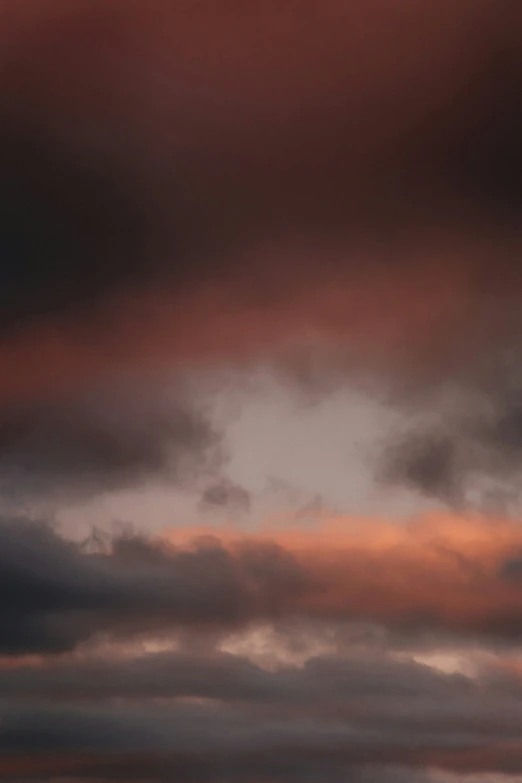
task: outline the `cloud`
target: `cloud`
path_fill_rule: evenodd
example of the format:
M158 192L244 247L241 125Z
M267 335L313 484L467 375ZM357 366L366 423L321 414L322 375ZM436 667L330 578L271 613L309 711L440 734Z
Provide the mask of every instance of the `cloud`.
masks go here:
M405 394L399 401L404 417L395 431L388 436L380 466L381 477L387 482L403 484L456 507L473 504L477 507L499 513L517 512L521 486L520 461L522 447L520 397L520 345L505 345L502 351L492 353L480 372L460 373L458 367L450 378L440 379L437 386L416 396Z
M222 508L226 508L236 512L244 512L250 509L251 502L250 493L239 485L227 479L223 479L219 482L211 485L203 492L202 499L202 506L210 508L215 507Z
M4 498L22 499L57 496L61 498L87 496L93 493L129 487L148 480L169 480L182 484L191 482L199 472L215 473L224 458L222 435L214 426L210 416L195 399L189 400L185 391L171 383L166 392L159 380L143 382L133 378L50 399L0 406L0 489Z
M4 119L9 132L4 130L0 142L3 175L0 196L2 211L0 238L3 260L1 278L0 326L4 339L6 332L40 320L94 305L113 288L129 281L145 262L148 251L145 207L140 205L139 192L123 169L101 152L97 154L84 148L71 149L57 140L46 138L45 130L26 127L15 130L10 119Z
M258 622L297 618L377 624L404 638L433 634L511 644L521 635L522 595L518 581L506 577L504 564L516 557L522 545L521 535L515 523L485 523L438 517L407 526L334 524L315 532L277 530L260 536L176 530L169 540L151 540L130 534L117 537L106 547L87 549L65 541L50 529L18 520L5 520L0 528L3 596L1 614L0 651L5 654L63 652L75 649L80 643L104 635L116 639L183 629L228 631L247 627Z
M341 355L336 377L362 366L388 380L406 413L439 406L432 398L454 378L459 409L417 422L394 438L383 474L461 508L474 492L518 492L520 385L504 368L520 366L520 214L522 206L520 13L512 0L442 0L428 5L409 0L302 3L228 3L115 2L3 1L0 37L2 108L0 208L0 490L10 497L81 496L167 475L179 483L219 451L219 436L200 405L184 397L164 406L140 385L89 393L93 384L125 367L147 376L163 363L181 370L193 361L239 361L276 354L291 371L295 342ZM455 512L403 526L338 518L307 531L265 528L245 536L225 529L169 531L159 540L128 533L75 545L50 527L23 519L0 520L0 779L190 781L432 783L431 767L460 778L465 772L521 772L519 682L515 673L451 676L390 657L317 657L296 668L263 669L250 660L198 647L136 660L91 661L84 651L103 642L114 650L160 634L213 639L272 623L379 628L392 649L436 637L508 648L521 636L520 531L511 521L459 517ZM245 492L214 472L202 503L247 508ZM41 655L38 666L19 668L18 655Z
M363 655L348 652L344 658L333 655L308 658L303 666L281 665L275 670L267 670L241 656L211 650L207 655L195 656L193 652L165 652L132 658L106 659L102 657L54 659L34 665L24 665L0 669L3 699L8 700L43 701L96 703L114 699L170 699L191 697L195 699L212 700L257 709L278 705L280 716L313 708L317 714L333 715L349 709L350 699L365 699L366 709L381 711L383 716L396 705L398 699L412 700L431 699L451 708L447 699L475 699L480 690L488 688L487 677L479 682L460 674L449 675L410 660L398 661L384 654L367 653ZM498 679L504 696L521 691L520 677L506 673L503 680Z
M0 774L10 758L33 759L45 771L53 768L53 756L59 755L64 774L111 779L125 773L132 779L160 779L239 780L250 768L258 781L316 779L327 773L334 780L344 780L348 774L356 780L428 781L442 772L521 772L522 756L518 733L521 709L520 673L504 674L504 680L496 680L486 669L475 676L449 675L410 660L397 661L387 656L320 657L309 660L304 667L285 667L269 673L236 656L215 655L201 659L173 653L120 662L78 662L14 669L2 677L7 687L0 709ZM165 678L166 691L158 701L161 679Z
M315 331L363 345L362 354L434 353L441 342L451 354L455 341L472 342L492 298L519 296L517 218L520 202L519 20L513 3L478 0L421 7L411 2L341 4L333 0L318 14L314 4L305 3L296 22L291 4L255 6L243 15L227 7L218 18L206 3L189 13L158 1L146 11L140 4L52 3L45 12L37 3L21 12L15 2L5 2L6 33L2 42L5 131L3 140L5 225L0 240L16 263L4 264L1 351L2 394L12 398L83 381L117 364L153 357L177 360L255 354Z
M457 478L454 463L455 459L454 450L454 445L450 438L436 435L415 433L406 441L401 443L387 454L385 479L396 481L410 485L428 495L450 499L454 499L456 490L455 483Z
M3 567L1 577L4 594L1 610L0 652L7 654L66 651L73 649L81 642L103 632L126 636L143 633L153 629L165 629L185 626L234 627L257 617L279 615L285 603L304 589L303 577L291 554L268 541L251 547L246 542L235 555L210 536L195 541L194 547L179 550L135 536L124 536L115 540L109 552L91 553L63 540L49 528L20 520L7 520L0 528Z

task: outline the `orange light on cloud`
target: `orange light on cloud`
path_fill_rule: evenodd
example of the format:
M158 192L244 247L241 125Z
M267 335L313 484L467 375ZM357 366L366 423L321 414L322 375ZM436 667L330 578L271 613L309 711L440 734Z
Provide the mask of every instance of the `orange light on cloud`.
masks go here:
M275 546L298 567L304 586L302 590L286 591L282 588L278 599L281 612L322 617L376 621L398 628L419 627L466 632L517 633L517 623L522 630L522 581L511 579L502 573L503 563L522 554L522 528L515 522L443 515L431 515L406 524L392 524L385 521L331 517L313 529L285 529L270 525L254 534L246 535L231 528L168 530L165 535L170 544L189 550L205 537L211 537L240 561L240 554L246 550Z
M472 286L465 267L424 263L421 275L405 265L380 279L378 274L344 274L335 282L317 271L295 286L282 279L280 296L259 294L248 280L239 278L232 284L202 284L182 297L170 284L111 297L92 314L42 319L0 339L0 402L72 391L105 376L137 367L153 372L201 363L238 362L288 355L289 348L311 344L342 350L369 367L393 364L404 369L430 366L465 349L480 323L482 301L472 293ZM299 256L292 260L291 268L299 268ZM490 333L496 327L489 321ZM272 257L269 266L277 263Z

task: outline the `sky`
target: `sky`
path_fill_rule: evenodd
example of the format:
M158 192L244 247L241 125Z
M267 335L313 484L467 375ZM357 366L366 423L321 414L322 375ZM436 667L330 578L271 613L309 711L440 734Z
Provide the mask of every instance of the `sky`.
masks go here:
M515 783L522 780L522 266L522 9L516 0L146 0L0 0L0 781L26 783Z

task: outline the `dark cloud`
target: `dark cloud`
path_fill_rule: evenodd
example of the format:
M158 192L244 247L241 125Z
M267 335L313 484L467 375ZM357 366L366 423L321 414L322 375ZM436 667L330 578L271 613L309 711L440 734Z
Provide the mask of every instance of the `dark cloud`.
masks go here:
M401 376L403 356L414 355L415 375L452 374L456 355L466 367L499 348L499 324L517 336L521 327L508 321L507 311L519 310L520 284L518 219L520 208L519 14L513 2L476 0L419 4L408 0L352 2L303 3L297 15L293 2L252 3L245 13L226 3L219 16L208 2L187 9L158 0L148 4L114 2L28 4L5 0L0 44L2 95L0 247L5 261L0 272L0 397L16 404L5 412L19 432L6 434L6 461L13 452L33 487L40 483L46 448L57 473L97 473L86 450L103 450L108 475L120 475L118 445L85 445L80 460L61 413L38 403L32 411L17 409L21 396L39 400L44 390L63 392L135 361L214 359L251 355L317 332L342 342L366 364L381 363ZM426 492L449 495L457 483L448 475L435 477L445 460L436 434L424 452L420 483L429 472ZM60 446L30 444L40 456L20 456L19 436L50 426L59 434ZM148 440L136 462L156 462L161 449ZM228 492L227 504L245 507L247 498ZM223 491L209 488L206 499L223 503ZM132 434L124 448L139 451Z
M0 137L0 155L3 174L0 193L1 219L0 228L1 276L0 325L3 331L14 326L26 326L28 321L76 310L85 304L92 305L115 286L120 286L146 265L146 258L149 253L145 209L124 171L118 171L117 164L101 153L84 149L69 149L55 139L46 139L44 132L27 128L10 128L12 120L3 118L4 131Z
M522 113L518 97L522 82L522 62L518 43L522 30L520 13L512 2L491 7L489 49L487 45L475 82L468 93L459 95L455 113L464 112L462 127L457 130L448 116L449 133L458 130L450 143L450 152L444 172L456 188L461 190L470 203L479 204L485 219L501 219L517 230L522 204Z
M307 2L296 21L292 4L253 6L248 15L238 15L228 6L219 17L204 3L190 14L159 1L146 10L138 4L50 4L48 12L17 17L14 3L6 2L6 19L14 35L3 40L4 137L0 144L2 160L3 252L1 323L6 326L73 311L115 289L124 289L149 276L170 276L169 290L175 307L188 280L197 287L224 280L241 284L238 295L277 301L283 284L295 293L296 284L361 271L352 248L362 246L365 266L372 255L384 257L392 287L399 283L395 269L405 270L439 245L439 232L450 237L486 235L495 250L499 247L497 233L515 224L520 207L519 17L512 2L467 2L422 6L396 1L383 11L380 3L343 5L333 0L320 12ZM231 249L288 234L343 236L351 251L330 267L321 258L282 264L265 252L256 264L241 262ZM516 278L516 268L505 249L493 264L463 251L457 265L470 268L471 286L484 286L501 264ZM377 264L375 275L382 280L383 265ZM420 47L419 29L427 31Z
M451 499L455 498L455 447L451 439L436 435L431 438L429 433L422 435L414 433L411 438L401 443L388 453L385 474L386 479L405 483L427 495Z
M173 654L120 663L121 671L109 662L89 671L89 662L56 667L14 670L14 690L5 676L7 692L0 706L0 762L12 757L53 759L53 754L61 754L67 774L116 776L126 769L131 779L163 780L162 774L182 780L240 780L250 768L258 781L318 780L325 775L340 781L353 774L355 780L367 781L372 770L379 780L418 780L426 768L449 771L521 772L522 762L518 733L522 707L519 676L485 669L475 677L446 674L410 660L394 661L389 656L310 659L303 669L288 665L270 673L241 658L217 654L215 659L200 660ZM45 680L50 691L64 684L72 701L55 703L45 693ZM32 682L38 691L17 704L13 699L25 676L27 692ZM84 703L84 691L93 683L95 703ZM160 676L166 676L166 690L161 701L157 700ZM192 695L194 700L172 699Z
M181 544L151 540L129 533L83 545L68 543L49 528L19 520L4 520L0 528L0 583L2 597L0 611L0 652L7 655L71 651L83 642L105 636L109 639L132 639L144 634L183 630L221 632L255 626L257 622L308 618L334 622L370 623L387 629L406 645L408 639L432 633L453 638L512 644L521 639L522 594L516 583L503 577L502 564L515 556L522 545L517 527L478 527L476 548L464 522L461 532L457 520L449 531L437 518L406 531L396 546L379 549L369 540L325 534L325 538L280 532L269 537L218 537L180 531Z
M82 641L102 632L124 636L187 625L234 627L246 623L257 617L278 615L285 604L307 589L304 575L290 554L275 544L245 545L235 554L225 549L218 539L204 537L195 542L193 547L179 550L135 536L124 536L114 540L109 552L93 552L66 542L47 527L18 520L4 522L0 527L2 568L0 576L2 597L1 608L0 652L7 654L38 652L59 652L73 649Z
M52 319L67 330L61 319L71 315L93 335L97 332L92 320L104 321L102 306L109 296L146 286L167 272L178 286L189 278L206 235L203 217L187 188L172 171L166 192L161 177L154 175L127 137L133 138L132 123L138 121L127 102L126 112L127 135L120 125L115 138L114 113L124 112L125 96L131 86L119 72L128 56L124 40L129 14L119 12L114 4L76 4L75 9L59 3L50 3L46 12L34 5L20 25L9 17L9 0L5 5L6 23L13 22L13 40L0 42L0 54L3 64L0 157L3 174L0 192L0 248L3 260L1 274L0 324L4 337L16 327L20 329ZM106 336L111 326L104 322L101 327Z
M135 379L129 379L80 393L39 401L0 406L0 490L5 498L24 499L41 496L75 496L129 487L150 479L190 483L200 471L214 473L225 457L222 445L222 435L214 426L203 406L173 388L165 392L161 383L145 383Z
M422 771L395 764L383 766L366 765L356 767L333 763L322 762L321 767L335 783L348 779L353 783L486 783L482 775L475 777L455 775L433 771ZM167 759L150 758L146 759L133 757L129 762L115 760L95 763L92 759L90 764L75 764L72 760L63 765L66 769L81 769L81 781L93 780L97 783L107 783L111 780L138 780L150 783L168 783L175 771L185 771L190 765ZM278 782L300 780L311 781L321 777L321 770L317 768L299 769L294 774L287 764L279 777L273 778ZM53 780L62 780L57 774L57 765L48 760L41 761L41 768L53 775ZM259 774L250 770L245 774L238 768L237 775L246 774L255 780L264 780L264 771L261 764L261 770ZM15 777L23 783L43 783L41 777L28 777L22 772L23 778ZM210 773L208 766L200 763L200 780L208 779ZM501 779L501 783L517 783L510 777ZM231 780L236 779L232 770L227 770ZM77 782L80 778L68 777L64 780ZM275 768L270 773L276 774ZM103 778L98 775L103 774Z
M209 507L226 508L233 511L240 512L247 512L250 508L251 502L250 493L239 485L227 479L224 479L219 482L211 485L204 491L201 498L203 507Z
M380 468L385 481L401 483L453 506L471 506L498 513L518 513L522 483L520 460L522 455L520 351L506 350L507 357L491 355L485 374L467 377L456 372L450 384L446 379L437 382L435 395L432 388L426 393L410 399L406 394L400 403L407 418L385 444ZM446 404L441 406L437 397L437 386L440 398L446 396ZM431 416L432 421L426 424L426 418Z
M346 708L349 699L364 698L375 707L377 696L383 711L388 701L390 709L397 699L440 699L442 703L450 697L471 697L479 691L479 684L461 674L448 675L412 661L396 661L386 655L369 652L365 656L347 652L345 659L334 655L310 658L301 666L282 664L274 671L267 670L241 656L211 650L206 656L185 652L168 652L127 659L107 660L102 658L70 659L32 666L21 666L0 671L3 699L14 699L98 702L111 699L174 698L192 697L254 706L258 709L276 704L281 716L309 704L317 711L331 714Z

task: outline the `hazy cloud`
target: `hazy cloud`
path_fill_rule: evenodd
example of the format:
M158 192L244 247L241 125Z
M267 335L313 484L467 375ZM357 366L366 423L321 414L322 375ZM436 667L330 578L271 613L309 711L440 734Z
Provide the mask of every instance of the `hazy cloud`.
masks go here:
M166 480L189 484L201 470L214 473L225 457L222 446L223 436L214 426L203 406L175 388L168 392L163 390L160 380L151 384L133 379L79 393L47 400L0 406L0 490L4 496L13 498L85 496L93 493L129 487L148 480Z
M239 485L227 479L224 479L219 482L208 487L203 493L201 498L203 507L210 507L225 508L231 511L238 512L244 512L250 510L251 500L250 493Z

